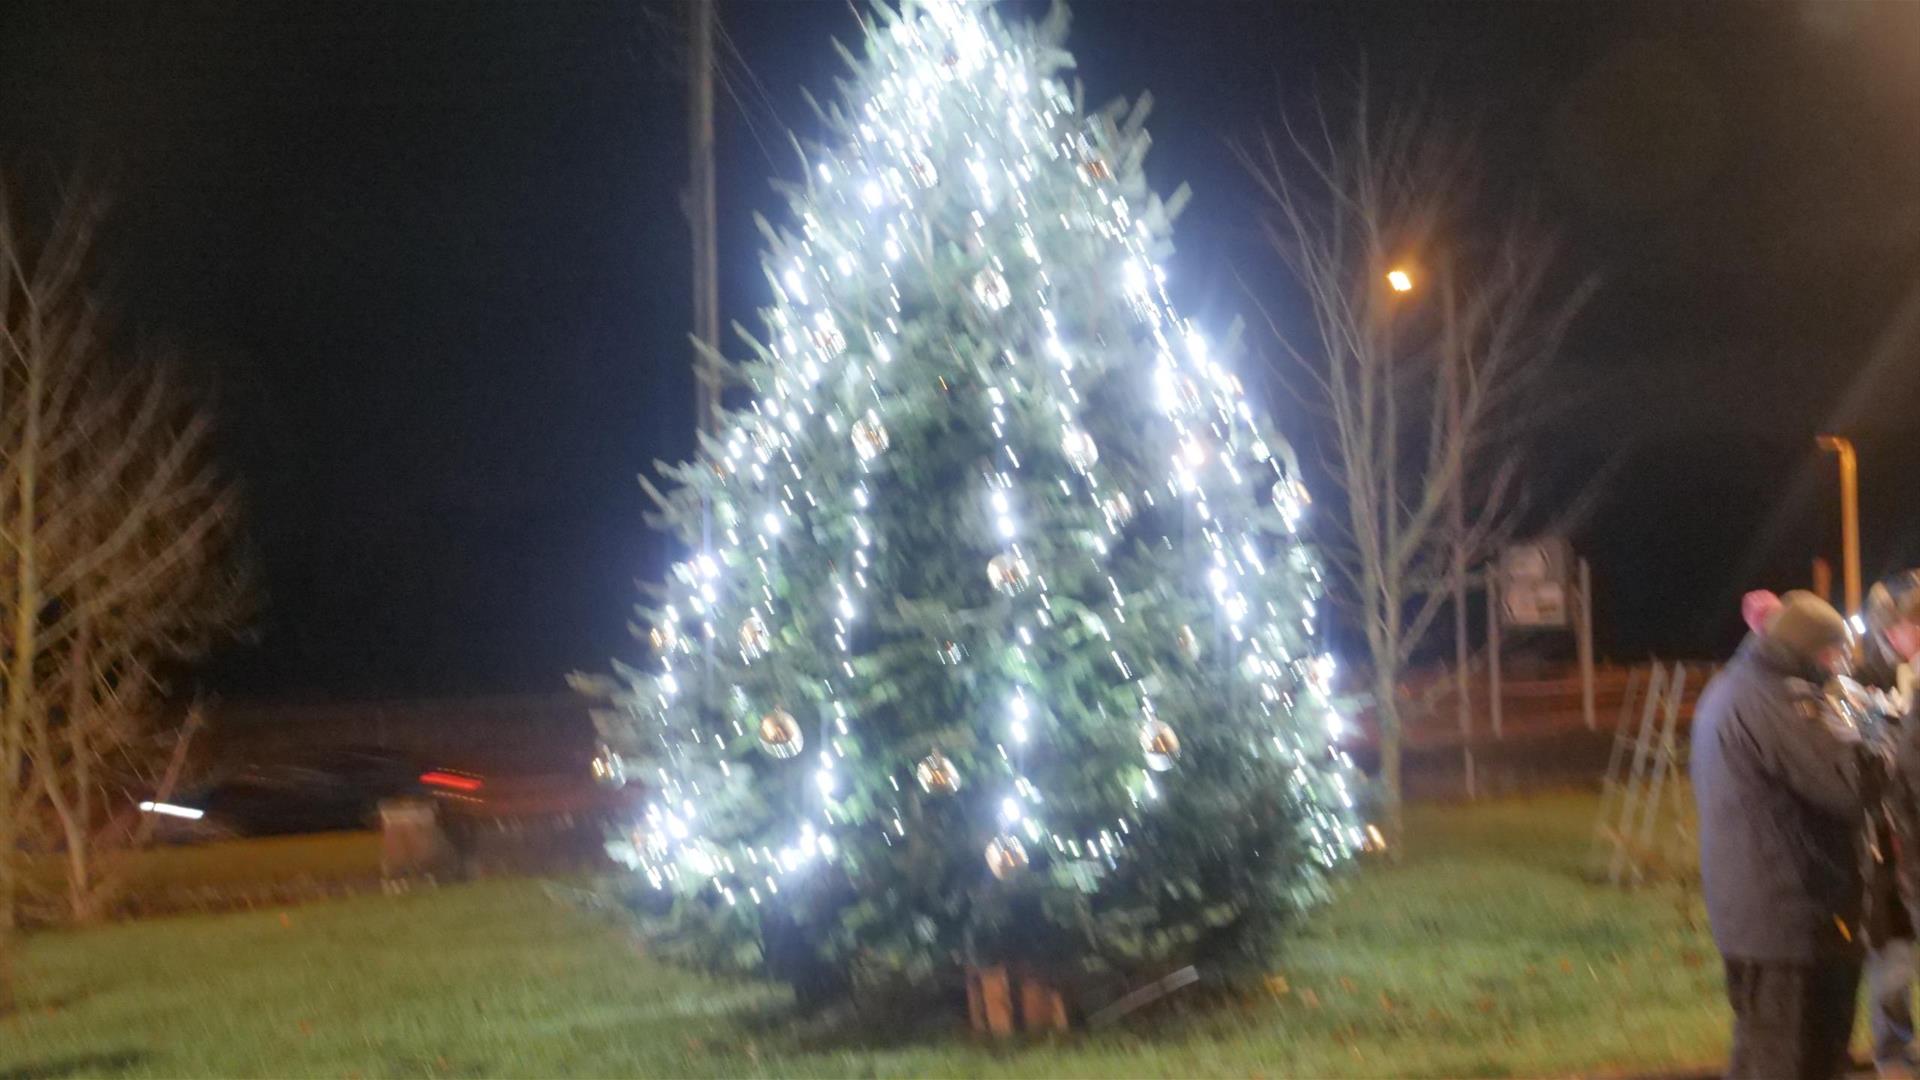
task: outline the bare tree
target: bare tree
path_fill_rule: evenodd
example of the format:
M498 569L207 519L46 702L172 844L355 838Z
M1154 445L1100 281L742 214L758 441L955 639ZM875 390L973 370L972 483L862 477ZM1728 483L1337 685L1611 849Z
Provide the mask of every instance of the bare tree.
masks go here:
M6 620L0 658L6 693L0 708L0 935L9 935L19 919L24 830L43 823L65 856L67 914L80 919L96 914L106 886L98 859L105 838L140 839L126 812L134 792L177 780L187 722L164 719L156 691L166 666L195 657L245 613L249 588L236 553L235 490L213 465L209 416L178 389L170 366L145 356L116 357L89 289L90 265L102 204L82 194L62 197L43 231L22 228L9 193L0 186L0 542L0 615Z
M1383 814L1397 849L1401 831L1402 706L1397 693L1401 673L1450 599L1463 603L1467 574L1510 536L1520 518L1520 429L1539 414L1531 393L1593 289L1592 281L1564 282L1557 272L1559 245L1529 214L1494 203L1479 172L1475 146L1421 107L1374 110L1363 84L1348 115L1336 119L1322 103L1304 123L1289 119L1238 151L1266 199L1265 235L1292 272L1305 298L1311 334L1299 335L1270 313L1268 321L1290 364L1283 378L1324 422L1320 449L1339 504L1327 550L1344 600L1367 641L1373 707L1379 731Z

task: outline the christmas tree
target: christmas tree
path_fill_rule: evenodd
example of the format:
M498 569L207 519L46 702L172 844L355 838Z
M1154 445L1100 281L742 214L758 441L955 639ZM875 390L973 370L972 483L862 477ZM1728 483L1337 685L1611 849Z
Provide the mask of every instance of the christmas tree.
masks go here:
M1143 182L1143 105L1085 115L1069 82L1063 10L1038 25L1010 25L984 5L913 0L874 11L840 104L823 110L832 144L806 148L806 184L787 189L792 222L765 230L772 303L741 375L753 391L691 463L668 468L662 515L689 546L641 628L655 659L620 674L619 709L603 719L617 765L646 789L644 816L613 848L671 907L669 942L714 966L759 967L773 935L844 978L926 982L965 965L1014 959L1056 974L1148 971L1177 961L1261 959L1275 932L1326 893L1330 874L1360 843L1326 657L1315 650L1320 571L1294 532L1308 504L1285 443L1247 399L1228 354L1174 314L1163 285L1170 211Z

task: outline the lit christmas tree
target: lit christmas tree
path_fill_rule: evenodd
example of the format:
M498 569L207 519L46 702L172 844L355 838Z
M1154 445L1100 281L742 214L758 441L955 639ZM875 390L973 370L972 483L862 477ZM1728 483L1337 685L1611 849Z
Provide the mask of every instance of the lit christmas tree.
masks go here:
M1293 532L1308 504L1285 443L1246 399L1224 353L1173 313L1162 285L1169 212L1144 186L1142 108L1087 117L1065 80L1064 12L1037 26L1006 25L986 6L912 1L875 14L842 104L827 112L837 145L810 148L788 231L768 230L766 336L742 371L755 396L689 464L670 468L664 516L689 546L658 607L642 610L656 661L625 676L607 727L618 765L647 789L644 817L614 851L673 903L668 944L714 966L759 967L771 926L841 978L926 982L966 965L1016 960L1064 979L1083 972L1137 973L1192 959L1260 962L1275 932L1327 893L1328 876L1360 843L1329 685L1333 662L1315 650L1320 571Z

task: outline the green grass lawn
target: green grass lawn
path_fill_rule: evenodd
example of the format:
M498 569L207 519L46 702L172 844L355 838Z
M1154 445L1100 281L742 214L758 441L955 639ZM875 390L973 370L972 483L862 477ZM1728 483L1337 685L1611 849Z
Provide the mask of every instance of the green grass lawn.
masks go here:
M1119 1030L1006 1046L986 1046L961 1035L826 1042L783 1019L780 992L754 983L704 978L651 961L616 920L556 903L537 882L501 882L395 897L372 897L241 915L172 918L32 939L24 961L29 1007L0 1023L0 1079L76 1075L589 1076L1219 1076L1558 1075L1710 1069L1726 1045L1718 969L1695 902L1671 887L1624 894L1582 880L1593 802L1570 796L1416 812L1410 857L1399 867L1371 866L1275 960L1273 988L1236 1004L1161 1009Z

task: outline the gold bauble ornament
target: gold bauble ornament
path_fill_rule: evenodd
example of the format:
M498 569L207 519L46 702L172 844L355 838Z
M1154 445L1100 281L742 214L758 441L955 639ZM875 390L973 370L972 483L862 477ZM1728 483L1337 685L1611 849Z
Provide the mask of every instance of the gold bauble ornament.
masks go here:
M1084 163L1084 169L1089 179L1095 181L1103 181L1111 178L1111 171L1105 159L1095 158Z
M1181 653L1190 661L1197 661L1201 654L1201 644L1194 630L1188 625L1182 625L1177 633L1176 642Z
M775 759L787 759L798 755L804 747L804 734L797 720L784 709L776 707L761 718L757 729L762 750Z
M1276 506L1285 511L1302 509L1311 504L1311 497L1304 485L1294 478L1286 477L1276 482L1272 489L1272 497Z
M854 448L862 461L870 461L886 450L890 443L890 437L886 429L880 422L876 414L871 411L853 425L851 437Z
M653 626L649 633L649 640L652 646L656 651L665 652L671 651L679 644L679 635L677 627L671 623L660 623Z
M961 789L962 781L958 770L944 754L936 750L920 761L916 768L916 777L923 790L934 795L951 795Z
M1150 719L1142 727L1140 741L1147 767L1155 772L1163 772L1171 769L1180 756L1181 748L1177 734L1170 724L1157 719Z
M624 760L608 746L603 743L599 747L590 765L591 772L596 782L603 786L614 788L624 787L627 777Z
M1009 596L1018 594L1026 588L1031 578L1031 571L1024 559L1012 553L1003 553L990 560L987 566L987 575L995 590Z
M1027 853L1019 838L1008 833L997 837L988 844L985 851L986 863L996 879L1005 880L1029 865Z
M741 624L738 631L738 639L742 655L750 661L764 655L771 643L771 635L767 626L757 612L748 616Z
M1010 287L1004 276L996 269L989 267L979 272L975 277L973 283L973 292L979 303L989 311L999 311L1004 309L1011 303L1012 295Z
M1084 471L1090 468L1097 462L1099 455L1098 448L1091 436L1083 430L1074 426L1068 426L1062 436L1062 451L1068 462L1077 470Z

